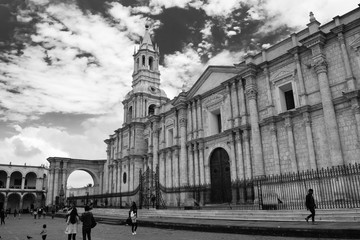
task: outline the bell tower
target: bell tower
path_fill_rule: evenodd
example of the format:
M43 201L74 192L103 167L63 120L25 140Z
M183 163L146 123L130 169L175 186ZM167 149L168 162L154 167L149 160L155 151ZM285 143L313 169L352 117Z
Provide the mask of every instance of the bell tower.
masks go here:
M125 97L123 102L124 108L124 125L133 122L145 122L148 116L155 114L156 107L161 105L169 100L164 91L160 87L160 77L159 64L160 54L158 46L153 44L149 31L149 26L145 25L145 33L138 48L135 47L133 56L134 62L134 70L132 76L132 89Z

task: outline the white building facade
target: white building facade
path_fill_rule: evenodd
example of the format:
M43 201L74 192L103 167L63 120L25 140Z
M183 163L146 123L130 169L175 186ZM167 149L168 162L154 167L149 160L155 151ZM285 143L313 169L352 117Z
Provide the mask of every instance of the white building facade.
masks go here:
M243 203L248 201L247 197L233 191L232 186L238 181L264 176L282 174L360 162L360 107L359 102L360 90L360 9L358 8L342 16L336 16L331 22L321 25L311 13L308 28L294 34L273 46L256 54L247 54L245 60L232 66L209 66L189 91L181 93L170 101L160 86L159 57L159 48L151 42L148 28L140 46L134 54L134 70L131 91L127 94L123 102L124 108L124 122L122 127L118 129L105 141L107 145L107 160L104 171L104 184L103 193L128 193L136 190L140 183L140 171L153 170L158 166L160 186L163 192L162 197L167 206L183 206L190 199L194 199L202 204L219 203ZM193 191L186 191L190 188L209 189L195 196ZM129 196L119 202L129 201Z

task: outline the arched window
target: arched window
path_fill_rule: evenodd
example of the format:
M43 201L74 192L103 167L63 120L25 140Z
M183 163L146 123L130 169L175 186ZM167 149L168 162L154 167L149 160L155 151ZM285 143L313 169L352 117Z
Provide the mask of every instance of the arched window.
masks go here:
M143 54L142 59L142 66L145 66L146 64L145 56Z
M133 118L132 113L132 105L128 110L128 119L129 121Z
M153 104L151 104L148 109L148 115L154 115L155 113L155 105Z
M125 171L123 174L123 183L126 184L127 180L127 175Z
M153 70L153 64L154 60L153 57L149 57L149 69L152 70Z

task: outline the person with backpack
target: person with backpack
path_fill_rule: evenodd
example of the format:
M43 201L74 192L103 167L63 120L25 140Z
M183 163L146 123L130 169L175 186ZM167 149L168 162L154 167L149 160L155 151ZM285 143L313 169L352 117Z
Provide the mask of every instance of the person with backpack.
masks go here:
M81 215L80 220L83 222L82 231L83 240L86 240L86 235L88 240L91 240L91 228L93 228L96 226L96 222L93 215L90 211L90 207L89 206L85 206L85 212Z

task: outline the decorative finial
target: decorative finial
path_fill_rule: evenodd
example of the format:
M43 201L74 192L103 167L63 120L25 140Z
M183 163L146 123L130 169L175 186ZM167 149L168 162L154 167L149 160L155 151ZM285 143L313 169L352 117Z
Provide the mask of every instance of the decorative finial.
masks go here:
M312 22L316 21L316 19L313 13L314 12L310 12L309 17L310 15L310 22Z
M186 86L185 82L182 86L182 92L185 92L186 90Z

